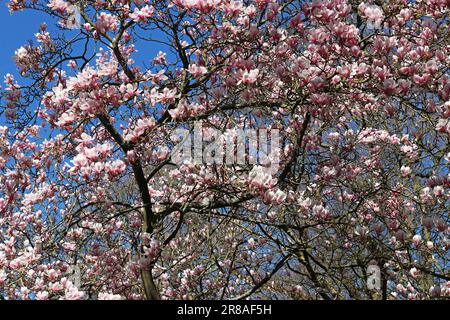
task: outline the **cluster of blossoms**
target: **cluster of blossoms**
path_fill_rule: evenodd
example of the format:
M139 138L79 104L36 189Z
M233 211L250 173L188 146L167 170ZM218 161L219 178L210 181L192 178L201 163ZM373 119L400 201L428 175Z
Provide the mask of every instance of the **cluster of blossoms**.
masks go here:
M252 170L249 173L248 182L250 187L260 193L261 197L266 204L275 204L275 205L283 203L286 198L286 193L276 187L277 180L273 178L271 174L267 172L267 168L260 166L254 166Z
M154 118L146 118L142 119L138 119L132 129L124 131L124 140L130 142L137 142L142 135L147 131L153 129L154 125L155 127L155 122Z
M86 146L86 144L81 144L77 146L76 151L79 153L71 160L74 166L69 171L70 173L75 174L79 172L85 179L89 179L93 175L101 176L106 172L110 178L121 175L126 169L125 163L121 159L109 161L105 159L111 154L112 146L107 143L105 144L101 144L91 147Z
M35 48L29 45L24 47L23 46L16 50L14 57L16 64L20 69L22 73L26 73L29 69L37 69L38 67L39 61L39 57L41 53L39 48Z
M379 28L384 18L384 14L383 9L376 5L369 5L364 2L362 2L358 7L358 9L361 13L363 17L367 19L368 26L374 28Z
M146 22L149 18L153 16L154 12L154 7L147 5L141 8L135 8L134 12L131 15L130 13L130 18L131 18L137 23L146 23Z

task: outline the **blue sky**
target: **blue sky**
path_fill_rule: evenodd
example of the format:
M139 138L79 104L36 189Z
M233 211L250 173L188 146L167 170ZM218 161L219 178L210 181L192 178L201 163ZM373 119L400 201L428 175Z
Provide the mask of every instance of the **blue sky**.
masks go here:
M46 20L49 20L49 17L35 11L26 10L15 13L11 15L5 1L0 1L0 37L1 41L0 60L0 75L2 84L3 86L3 77L6 73L17 74L16 68L12 58L14 51L29 40L33 39L35 34L38 30L41 23Z
M16 49L27 43L28 40L32 40L36 44L34 34L38 32L39 27L41 23L46 22L48 26L48 30L54 35L62 31L55 26L56 20L44 13L28 9L10 14L5 1L0 1L0 37L1 41L0 60L0 82L3 87L3 76L7 73L18 75L17 70L12 58ZM148 63L156 56L159 50L165 51L163 46L148 43L138 48L138 53L134 54L137 63L139 64L143 62ZM161 35L159 32L152 32L152 36ZM19 80L21 77L15 77ZM170 52L167 52L169 57Z

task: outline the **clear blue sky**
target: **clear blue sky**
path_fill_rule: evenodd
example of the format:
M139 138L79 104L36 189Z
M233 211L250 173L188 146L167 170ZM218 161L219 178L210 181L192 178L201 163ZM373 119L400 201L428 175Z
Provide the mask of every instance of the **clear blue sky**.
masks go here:
M20 11L10 14L5 1L0 1L0 37L1 41L0 60L0 84L3 88L3 78L6 73L10 73L16 76L18 73L16 67L12 58L16 49L27 43L28 40L32 40L36 44L34 34L38 32L39 27L42 22L46 22L49 30L51 34L60 33L62 30L56 30L56 21L46 14L37 11L29 10ZM156 56L159 50L165 50L163 46L149 43L137 49L140 51L133 56L138 64L143 62L148 63L152 58ZM158 32L153 32L152 36L159 34ZM16 77L18 81L21 78ZM170 52L167 52L169 57Z
M12 59L15 50L24 44L29 40L33 39L35 43L34 35L38 30L41 23L47 20L49 23L49 17L35 11L26 10L10 14L5 1L0 1L0 37L1 41L0 60L0 79L2 87L3 85L3 77L6 73L17 74L17 70Z

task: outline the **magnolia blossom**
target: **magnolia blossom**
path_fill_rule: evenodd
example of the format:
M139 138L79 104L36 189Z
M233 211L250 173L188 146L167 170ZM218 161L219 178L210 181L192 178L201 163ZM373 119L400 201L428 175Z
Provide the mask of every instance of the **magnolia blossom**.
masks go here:
M127 130L127 132L124 136L124 140L134 142L136 142L139 138L141 136L148 130L150 130L155 126L155 122L154 118L145 118L143 119L139 119L136 123L133 129Z
M421 244L422 238L420 235L414 235L412 239L413 243L416 247L419 246L420 242Z
M111 162L105 164L105 169L108 174L112 176L116 176L121 174L125 171L126 167L125 163L121 160L115 160Z
M28 54L28 50L24 47L23 46L21 47L15 51L15 56L18 57L16 58L21 60L27 58Z
M410 167L408 166L402 166L400 170L401 171L401 175L404 177L408 176L411 172L412 171Z
M368 22L368 26L372 28L379 28L384 17L384 15L383 11L379 6L375 5L366 5L364 2L359 5L359 9L363 11L364 16L366 17Z
M246 70L243 72L241 80L238 82L247 85L254 84L258 79L259 74L259 70L258 69L254 69L249 71Z
M312 209L313 215L321 219L329 219L331 216L329 210L328 210L322 205L314 205Z
M284 202L287 196L286 193L281 190L277 189L278 190L270 190L266 191L263 197L266 203L278 205Z
M131 18L137 23L141 22L146 23L149 18L153 16L154 12L154 7L152 6L147 5L143 7L139 9L140 8L135 8L134 12L131 15L130 13L130 18Z
M77 168L80 168L86 165L87 165L88 161L86 156L83 154L79 154L75 156L72 161Z
M57 122L55 122L56 125L60 127L63 127L68 125L72 125L76 119L74 114L71 112L67 113L63 113Z
M166 104L173 102L179 95L177 93L176 89L172 89L172 90L168 88L164 88L163 91L158 97L161 103Z
M97 21L95 23L95 27L98 32L102 33L106 33L108 32L117 30L117 18L114 16L110 14L103 12L97 17Z
M84 298L85 296L85 292L81 291L74 285L69 281L67 281L67 283L65 293L63 300L80 300Z
M442 132L449 133L450 135L450 120L448 119L439 119L439 120L435 128L439 131Z
M174 0L174 3L179 6L192 10L193 9L197 9L201 11L203 13L207 13L220 4L221 0Z
M61 14L70 13L72 12L72 6L68 1L62 0L51 0L48 4L47 6L53 10L56 11Z
M165 63L167 54L165 52L159 51L158 55L153 59L153 62L156 64L163 64Z
M36 294L36 299L39 300L48 300L49 298L49 292L45 291L41 291Z
M17 66L24 72L28 71L30 69L34 68L39 58L40 52L41 54L41 49L38 47L33 47L29 45L21 47L15 51L14 60Z
M204 66L199 66L195 64L190 64L188 70L188 72L192 74L193 76L197 78L207 73L207 68L203 67Z
M248 180L250 186L259 189L269 189L273 187L276 181L272 176L264 167L258 166L254 166L251 172L249 173Z

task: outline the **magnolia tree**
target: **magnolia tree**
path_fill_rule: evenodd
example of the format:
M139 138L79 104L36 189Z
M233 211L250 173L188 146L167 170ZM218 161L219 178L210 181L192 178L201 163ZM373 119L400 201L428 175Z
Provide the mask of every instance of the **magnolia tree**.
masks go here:
M34 37L15 52L14 59L22 78L6 75L2 91L0 141L0 297L6 299L447 299L450 295L449 257L450 147L450 0L387 1L319 0L95 0L9 0L9 11L33 10L46 19Z

